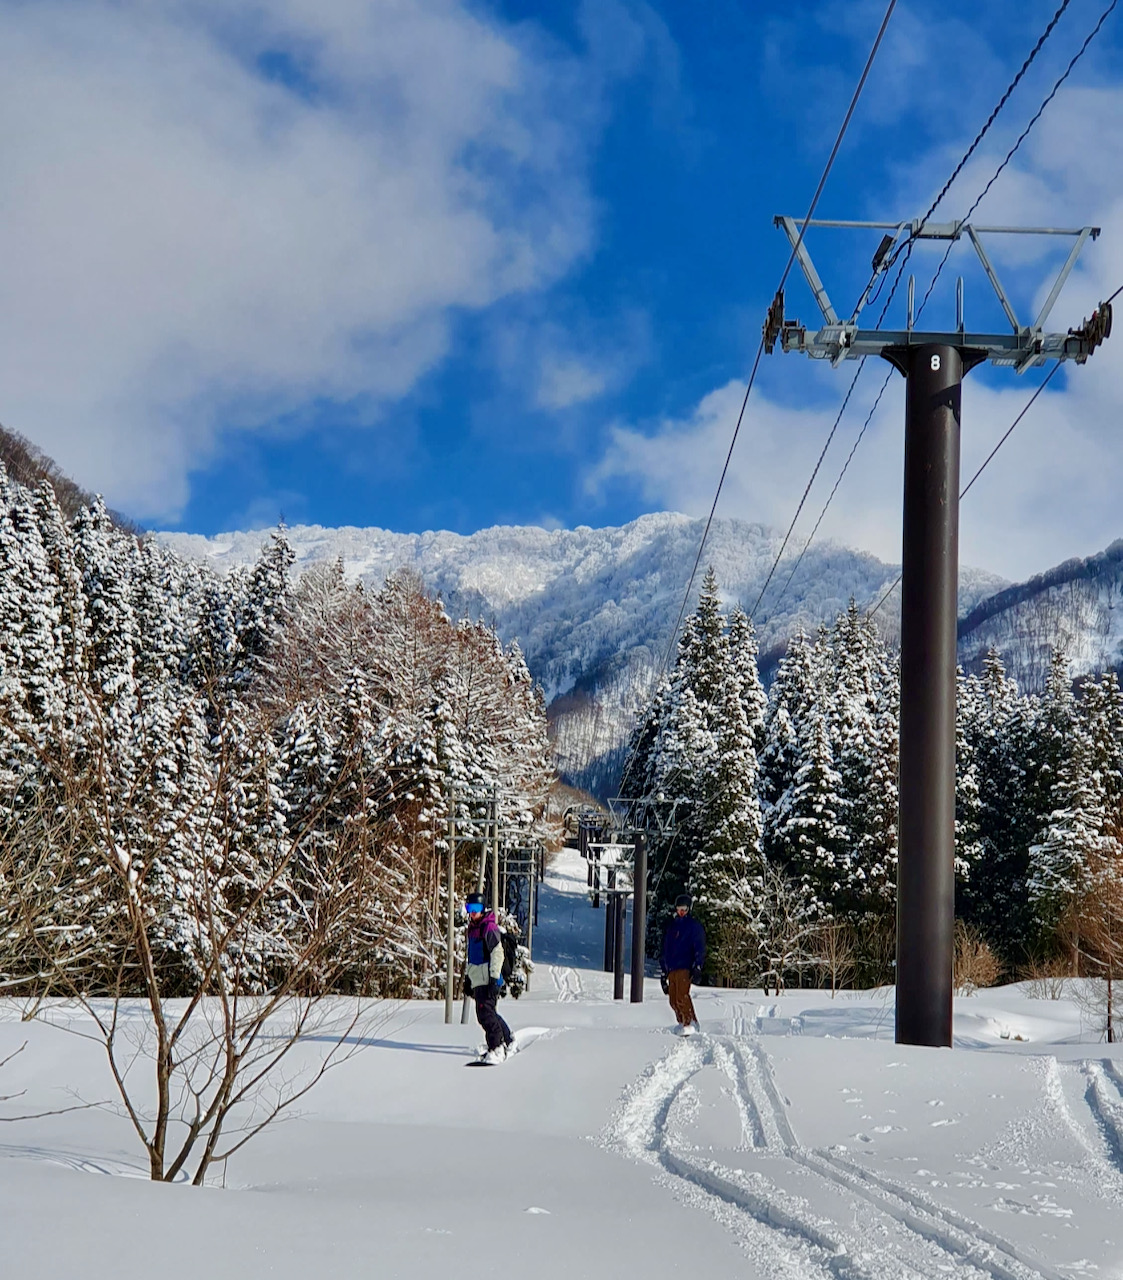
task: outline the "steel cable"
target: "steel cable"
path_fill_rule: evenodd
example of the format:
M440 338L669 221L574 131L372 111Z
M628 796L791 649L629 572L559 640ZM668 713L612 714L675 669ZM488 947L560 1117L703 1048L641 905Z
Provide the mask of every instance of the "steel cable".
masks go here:
M1070 2L1066 0L1058 9L994 109L920 222L916 233L911 233L903 248L905 256L898 268L889 296L883 306L875 326L879 327L896 292L920 230L926 223L993 124L1001 110L1043 46ZM1118 0L1111 0L1060 76L961 220L965 222L973 214L1039 120L1118 4ZM783 597L818 530L880 402L892 376L891 370L884 382L845 462L809 537L800 553L773 606L774 610ZM957 241L951 239L916 311L916 320L922 314ZM850 397L864 362L864 356L847 392L843 408ZM823 452L833 438L839 421L836 417ZM797 520L807 496L806 490L796 514ZM823 460L821 455L812 480ZM764 593L762 589L757 605ZM885 601L883 597L877 608ZM769 575L769 582L775 569Z
M725 460L678 614L653 686L653 694L657 691L669 664L713 521L764 350L763 335L757 350ZM802 243L808 224L812 218L862 93L898 0L889 1L876 36L801 227L782 274L777 291L782 291ZM629 756L621 777L620 788L622 794L634 760L634 750Z

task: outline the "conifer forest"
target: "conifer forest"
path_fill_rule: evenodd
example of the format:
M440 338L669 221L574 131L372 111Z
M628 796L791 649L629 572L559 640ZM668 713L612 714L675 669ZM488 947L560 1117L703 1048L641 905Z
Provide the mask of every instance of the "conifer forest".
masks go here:
M413 575L399 572L376 593L344 580L341 564L313 569L295 579L283 530L274 535L254 567L220 576L118 526L99 499L66 518L48 482L31 489L0 474L0 987L24 997L147 995L151 998L262 993L427 996L440 990L446 968L448 791L496 793L504 829L540 834L551 773L543 702L516 644L505 648L486 625L452 621Z
M688 892L709 936L708 980L729 986L867 986L894 981L899 671L874 622L852 603L831 628L793 635L767 696L759 679L753 626L739 607L723 615L718 584L711 572L684 627L674 668L662 681L649 713L633 732L622 792L646 798L652 871L649 950L678 893ZM991 649L979 675L958 674L956 820L956 983L962 990L1008 977L1083 974L1114 980L1123 951L1123 694L1113 671L1073 685L1063 653L1054 652L1049 678L1041 695L1023 696Z
M277 992L436 996L446 975L448 797L497 795L503 829L546 840L547 794L554 779L543 698L519 650L482 623L452 620L415 575L398 571L376 592L345 579L341 563L316 566L297 577L283 529L272 537L254 567L220 575L118 525L99 499L64 515L47 480L33 488L0 478L0 985L23 997ZM677 894L688 890L709 937L706 981L720 985L863 987L892 981L895 937L898 681L895 656L856 604L815 635L794 634L767 693L760 680L753 624L739 607L726 612L712 571L683 627L677 657L632 735L620 794L644 799L650 851L649 956ZM1113 672L1074 684L1058 651L1043 693L1023 696L992 650L978 675L959 675L957 744L957 982L981 984L1019 973L1088 973L1113 978L1123 940L1123 695ZM456 817L468 837L485 814L464 802ZM476 886L471 859L461 861L457 892Z

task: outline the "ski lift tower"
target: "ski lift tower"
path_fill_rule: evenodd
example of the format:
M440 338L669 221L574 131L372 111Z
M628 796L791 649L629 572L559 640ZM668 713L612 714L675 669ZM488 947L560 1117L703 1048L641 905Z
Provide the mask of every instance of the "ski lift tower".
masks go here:
M984 360L1021 372L1052 360L1084 362L1111 331L1111 304L1102 304L1087 322L1064 333L1046 331L1045 324L1085 242L1099 236L1099 228L1031 228L917 221L898 223L810 220L801 229L793 218L779 215L774 221L786 234L824 320L816 331L785 318L783 292L777 292L764 326L764 349L770 354L778 340L784 352L798 352L839 365L843 360L874 356L886 358L906 379L901 617L901 689L896 996L896 1042L950 1048L952 1041L952 989L954 905L955 728L960 408L962 376ZM860 327L860 314L902 252L916 240L969 241L1009 322L1010 332L970 332L964 325L962 277L957 281L955 330L919 331L914 328L914 278L908 278L907 326L902 331ZM1021 323L983 245L984 236L1061 236L1073 240L1069 254L1033 324ZM881 231L883 236L871 264L871 282L848 320L839 319L811 259L802 235L812 226Z

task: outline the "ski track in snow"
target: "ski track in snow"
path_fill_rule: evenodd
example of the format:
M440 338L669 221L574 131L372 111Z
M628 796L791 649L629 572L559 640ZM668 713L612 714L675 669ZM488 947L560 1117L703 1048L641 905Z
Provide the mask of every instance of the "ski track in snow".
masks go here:
M621 1155L656 1167L657 1177L686 1202L710 1212L733 1233L764 1276L816 1280L832 1276L840 1280L935 1280L952 1274L970 1280L1061 1280L1061 1273L1029 1256L1018 1246L907 1185L855 1164L836 1151L816 1151L800 1146L773 1076L771 1063L743 1006L734 1006L732 1035L705 1035L679 1042L628 1089L616 1114L599 1138L603 1145ZM704 1158L684 1135L700 1107L695 1084L709 1068L724 1075L742 1124L735 1162ZM1123 1110L1119 1079L1110 1071L1111 1084L1099 1063L1088 1065L1089 1097L1102 1126L1110 1130L1112 1157L1100 1156L1116 1180L1121 1178ZM1063 1095L1058 1077L1045 1085L1053 1103ZM839 1205L830 1219L812 1209L811 1203ZM807 1198L789 1188L803 1185ZM1085 1150L1095 1145L1084 1135Z
M12 1144L0 1144L0 1158L38 1161L70 1169L75 1171L109 1176L147 1180L151 1177L149 1168L139 1162L102 1157L94 1158L63 1150L30 1145ZM186 1171L181 1171L173 1180L178 1183L187 1183L189 1176Z
M576 970L570 967L552 966L549 969L551 979L557 991L557 998L560 1003L572 1002L582 999L583 993L580 978Z
M1061 1063L1051 1056L1044 1063L1044 1093L1049 1109L1085 1152L1085 1161L1076 1172L1084 1184L1112 1203L1118 1203L1123 1197L1123 1086L1116 1066L1108 1059Z

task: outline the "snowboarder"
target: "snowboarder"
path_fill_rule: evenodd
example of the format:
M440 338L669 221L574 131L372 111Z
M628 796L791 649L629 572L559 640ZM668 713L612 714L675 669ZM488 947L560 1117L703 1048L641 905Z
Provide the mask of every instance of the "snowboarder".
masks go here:
M690 913L692 898L684 893L676 897L675 914L668 923L664 935L661 959L661 983L663 991L668 995L680 1029L680 1034L692 1036L699 1028L690 993L691 982L700 982L706 947L704 928Z
M497 1065L505 1060L508 1048L513 1042L511 1031L496 1009L499 990L503 985L502 967L504 954L501 936L494 912L486 908L483 895L478 892L467 896L465 909L468 916L467 943L467 981L475 1003L478 1022L485 1032L487 1048L480 1061L487 1065Z

